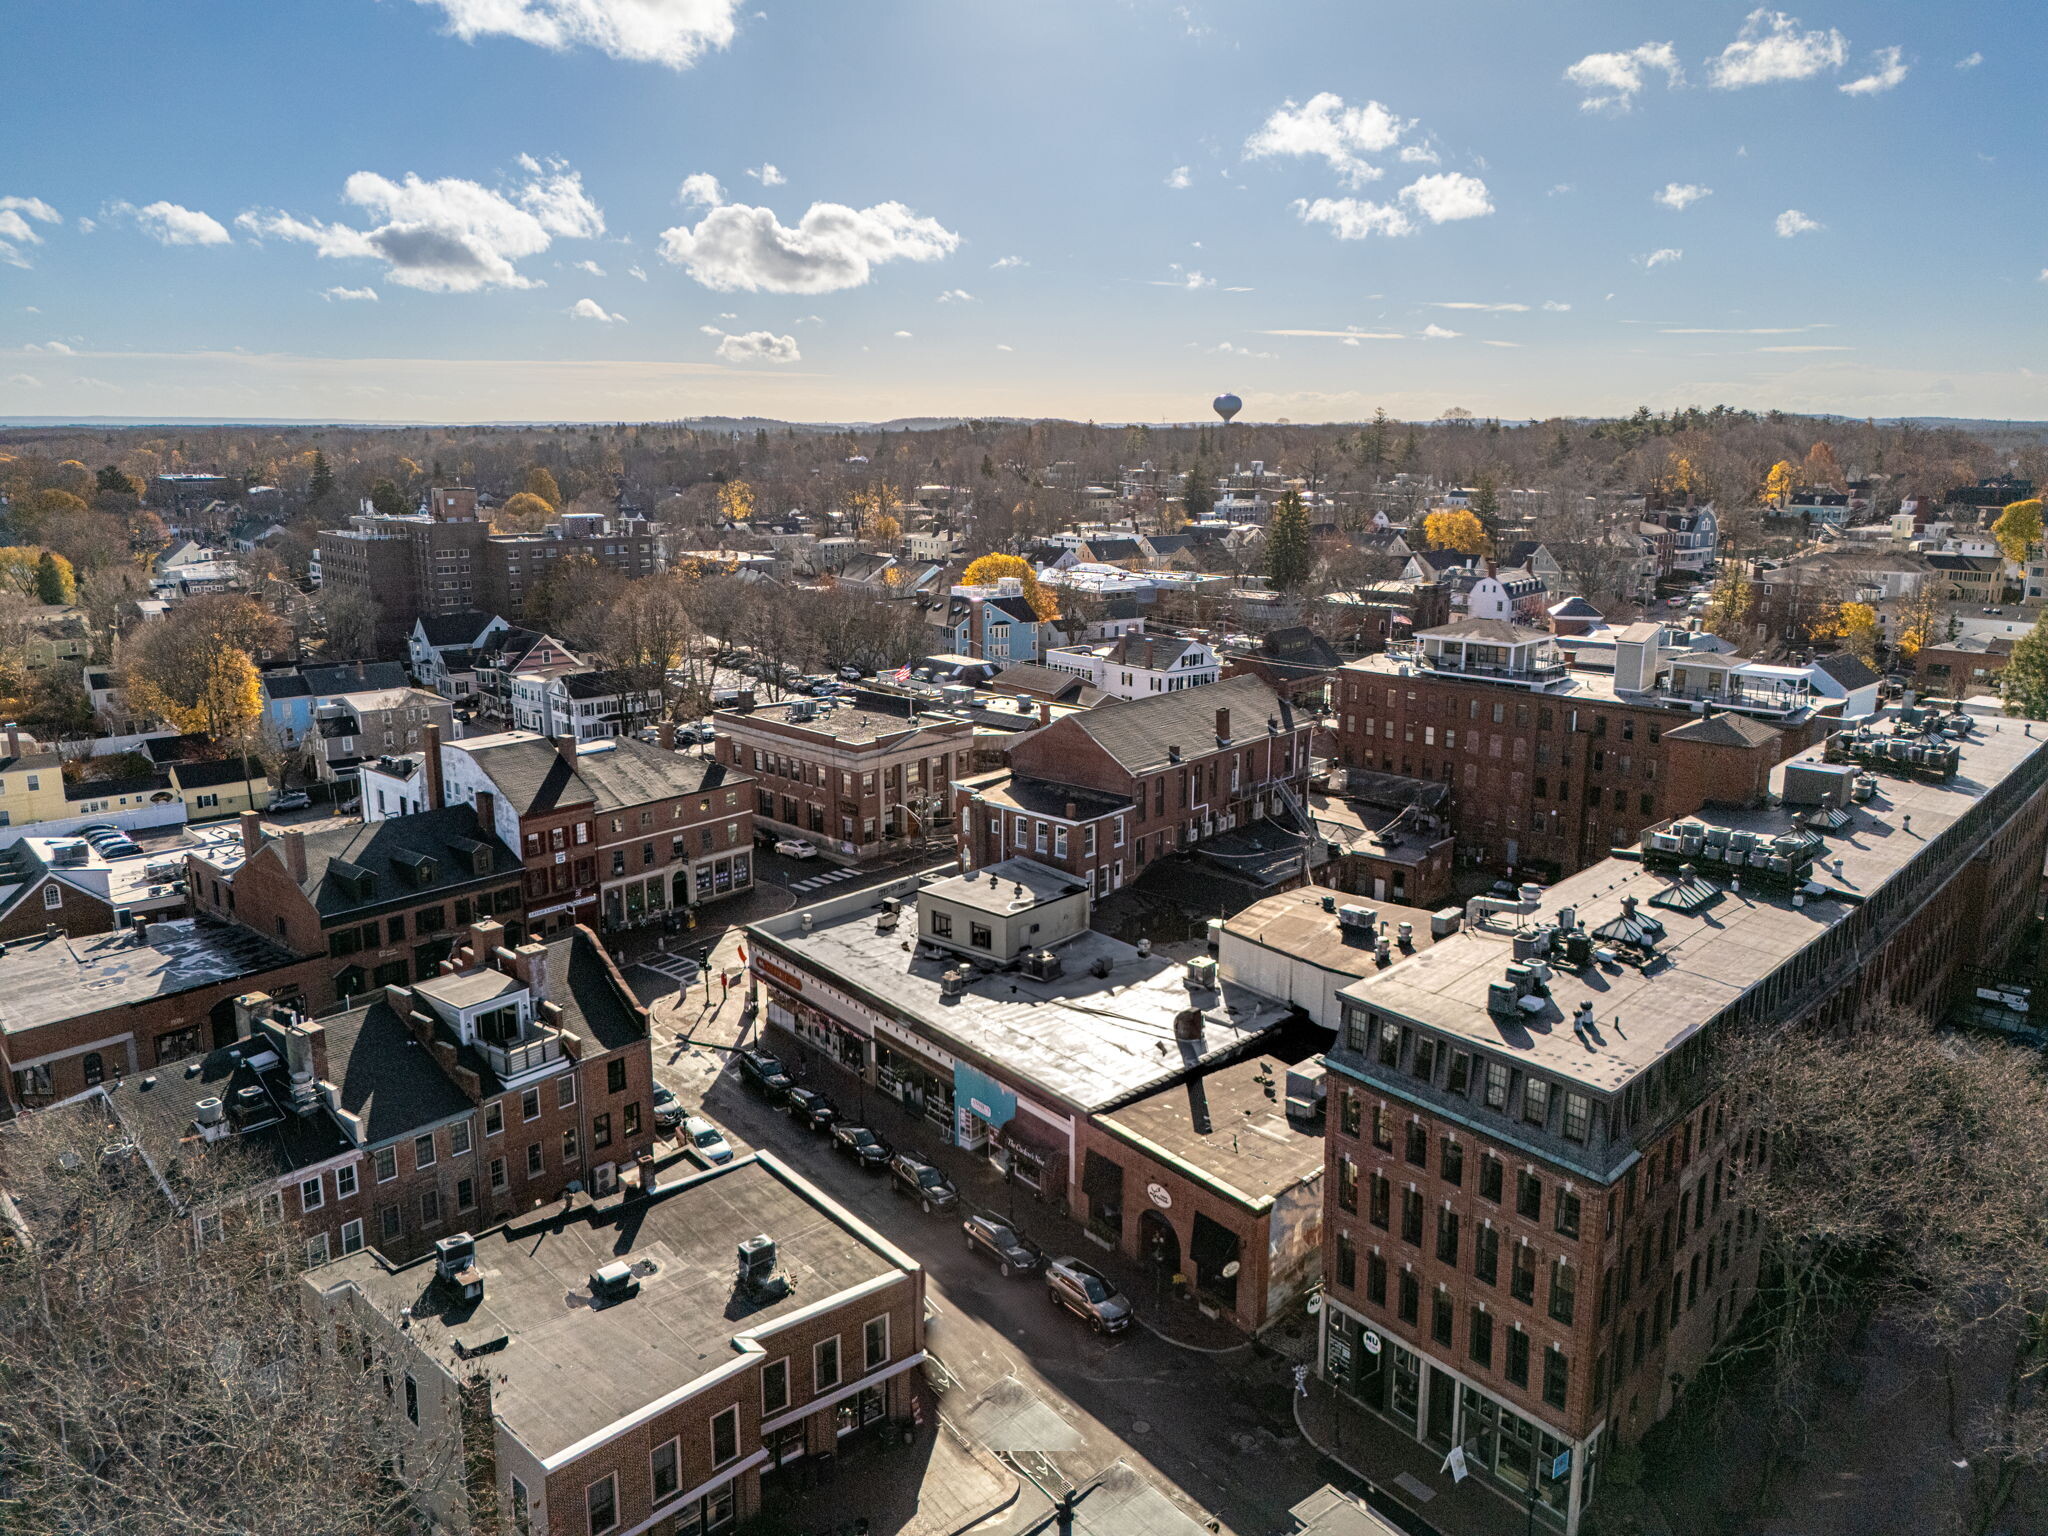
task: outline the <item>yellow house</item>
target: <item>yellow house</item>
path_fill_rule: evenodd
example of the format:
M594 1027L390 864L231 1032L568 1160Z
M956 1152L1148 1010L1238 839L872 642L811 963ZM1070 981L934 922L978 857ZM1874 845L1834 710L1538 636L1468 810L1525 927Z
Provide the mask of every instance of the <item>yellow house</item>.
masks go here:
M0 826L22 826L72 815L67 806L60 754L44 751L20 753L18 734L8 730L9 751L0 760Z
M220 761L196 762L176 762L168 765L172 786L183 800L189 821L199 821L236 815L245 810L267 809L275 791L262 760L252 756L248 761L248 772L245 778L242 758L234 756Z
M37 622L30 630L24 642L24 664L30 671L77 670L91 659L92 640L83 620L75 611L49 610L54 616Z

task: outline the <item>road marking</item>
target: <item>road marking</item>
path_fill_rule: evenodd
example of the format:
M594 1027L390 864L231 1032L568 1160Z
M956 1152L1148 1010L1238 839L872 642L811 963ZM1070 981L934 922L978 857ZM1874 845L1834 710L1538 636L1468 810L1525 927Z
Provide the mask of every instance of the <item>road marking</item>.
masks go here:
M792 883L788 888L793 891L800 892L854 877L857 871L850 868L842 868L828 873Z
M688 977L693 980L692 972L701 973L702 968L698 963L683 956L657 955L638 961L639 966L673 981L682 982Z

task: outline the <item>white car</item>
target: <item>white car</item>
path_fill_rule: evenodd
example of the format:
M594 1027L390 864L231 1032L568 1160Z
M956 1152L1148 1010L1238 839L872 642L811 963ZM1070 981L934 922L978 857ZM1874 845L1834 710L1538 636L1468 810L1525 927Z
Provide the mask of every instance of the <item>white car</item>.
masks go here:
M797 838L785 838L776 840L773 851L783 856L801 860L811 859L818 856L818 848L807 839Z
M733 1160L734 1151L721 1132L709 1122L697 1116L689 1116L683 1122L681 1140L686 1151L695 1160L707 1167L725 1164Z

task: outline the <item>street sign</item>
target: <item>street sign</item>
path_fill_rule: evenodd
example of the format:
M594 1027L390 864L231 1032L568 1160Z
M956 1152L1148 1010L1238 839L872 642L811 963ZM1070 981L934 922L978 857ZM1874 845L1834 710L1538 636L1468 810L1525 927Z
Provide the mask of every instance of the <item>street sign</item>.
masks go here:
M1571 1456L1571 1450L1567 1449L1555 1457L1551 1465L1550 1475L1553 1482L1564 1481L1569 1475Z
M1366 1329L1361 1332L1361 1342L1368 1353L1377 1356L1382 1350L1382 1340L1376 1332L1370 1329Z

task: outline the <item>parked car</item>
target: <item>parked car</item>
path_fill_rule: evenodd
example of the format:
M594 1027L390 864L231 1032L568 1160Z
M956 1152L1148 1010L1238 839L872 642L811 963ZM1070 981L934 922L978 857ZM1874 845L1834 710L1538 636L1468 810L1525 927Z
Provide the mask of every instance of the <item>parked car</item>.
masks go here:
M784 1107L793 1121L814 1132L825 1131L841 1117L837 1107L825 1094L802 1088L791 1088L784 1097Z
M680 1101L673 1092L664 1086L656 1084L652 1093L653 1114L657 1128L663 1131L671 1131L679 1127L685 1118L685 1112Z
M994 1259L1003 1277L1032 1272L1041 1261L1041 1253L1020 1236L1006 1220L993 1214L981 1213L969 1217L962 1223L968 1252Z
M1074 1257L1064 1256L1052 1260L1045 1266L1049 1300L1084 1320L1098 1333L1116 1333L1129 1326L1133 1312L1131 1303L1094 1267Z
M958 1203L957 1191L938 1169L912 1153L898 1152L888 1163L892 1186L898 1194L918 1200L924 1213L951 1208Z
M731 1162L735 1152L721 1132L709 1122L699 1117L691 1116L683 1120L681 1140L687 1153L695 1160L708 1167Z
M774 842L774 851L782 856L802 860L812 859L818 856L818 850L815 844L804 838L782 838Z
M894 1149L869 1127L843 1124L833 1124L831 1133L836 1150L853 1159L864 1169L879 1170L887 1164Z
M307 809L310 805L310 798L304 791L294 791L274 796L269 803L268 809L272 811L287 811Z
M794 1082L778 1058L769 1052L758 1048L749 1048L736 1053L740 1075L745 1082L774 1101L794 1087Z
M716 741L717 735L715 728L709 721L697 721L684 724L677 732L677 740L682 743L689 744L711 743Z
M849 681L858 681L864 674L858 666L848 665L840 668L838 674L839 678Z

